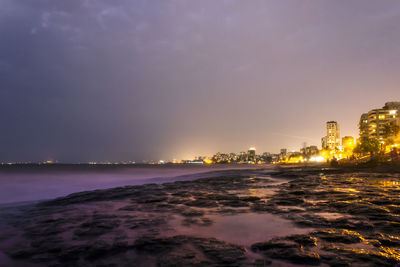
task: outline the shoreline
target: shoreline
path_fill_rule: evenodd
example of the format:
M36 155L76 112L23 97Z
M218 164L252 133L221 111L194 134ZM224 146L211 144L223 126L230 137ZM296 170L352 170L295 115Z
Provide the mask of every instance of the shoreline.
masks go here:
M218 172L226 172L232 170L269 168L271 165L261 165L253 166L245 165L185 166L152 166L146 167L138 166L131 168L126 168L126 166L81 166L73 165L66 168L62 166L52 165L46 166L35 166L34 170L25 167L11 166L12 168L4 172L0 171L0 204L28 201L34 201L54 198L68 195L72 193L91 190L113 188L113 187L129 185L139 185L149 183L160 183L169 182L177 180L190 180L200 178L206 176L218 175Z
M117 264L135 261L140 266L184 266L222 265L227 266L262 266L270 264L289 266L296 264L318 265L322 264L348 266L365 264L385 266L399 263L398 250L400 237L394 232L400 223L395 215L400 211L400 177L391 175L381 169L330 168L319 166L298 166L281 166L268 170L234 170L225 175L194 180L120 187L100 190L79 192L24 208L24 213L8 219L15 232L20 234L19 246L6 245L5 237L0 237L1 251L15 262L30 264L54 264L83 266Z

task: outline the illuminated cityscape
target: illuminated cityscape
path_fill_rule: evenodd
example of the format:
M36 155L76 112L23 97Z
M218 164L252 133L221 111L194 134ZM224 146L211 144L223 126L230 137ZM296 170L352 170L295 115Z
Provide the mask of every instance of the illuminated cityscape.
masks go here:
M309 266L400 267L400 0L309 1L271 0L128 0L0 0L0 267L84 267L111 266L166 267L280 267Z
M398 153L397 148L400 147L400 102L387 102L382 109L374 109L366 113L361 115L359 126L359 138L356 139L351 136L340 137L339 123L335 121L330 121L326 122L326 135L322 139L321 149L314 145L302 147L299 151L289 151L285 148L281 149L280 154L273 154L266 152L261 155L256 155L254 147L250 148L247 153L243 152L239 154L232 153L226 154L219 152L211 157L204 157L204 163L250 163L254 164L269 163L295 163L339 161L343 163L351 162L364 161L368 160L370 156L379 156L380 160L385 161L391 161ZM371 147L365 148L367 143L376 143L376 147ZM197 160L201 159L200 156Z
M359 125L359 138L356 139L351 136L340 137L339 123L336 121L330 121L326 122L326 135L321 140L321 150L315 145L308 146L305 144L297 151L289 151L285 148L281 148L280 153L263 152L257 155L255 146L250 147L247 152L231 153L218 152L211 156L199 156L193 159L156 160L144 161L140 163L149 164L253 164L280 163L328 162L332 160L338 160L344 162L361 160L366 161L373 152L380 156L381 160L391 160L391 156L400 148L400 102L388 102L380 109L374 109L361 115ZM136 164L136 161L128 161L116 162L104 161L102 162L89 162L89 164ZM39 163L42 164L55 164L60 162L56 160L47 160ZM375 147L366 149L362 143L376 143ZM32 164L31 162L25 163L21 162L16 164ZM13 163L1 163L4 164L15 164Z

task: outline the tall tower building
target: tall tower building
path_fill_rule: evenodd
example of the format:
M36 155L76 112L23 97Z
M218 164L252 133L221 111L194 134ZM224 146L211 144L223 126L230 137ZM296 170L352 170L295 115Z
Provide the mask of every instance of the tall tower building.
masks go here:
M327 149L328 148L327 145L327 137L325 136L321 138L322 148L323 149Z
M340 132L338 123L335 121L328 121L326 124L327 133L325 141L326 143L326 148L333 150L339 147L340 145Z

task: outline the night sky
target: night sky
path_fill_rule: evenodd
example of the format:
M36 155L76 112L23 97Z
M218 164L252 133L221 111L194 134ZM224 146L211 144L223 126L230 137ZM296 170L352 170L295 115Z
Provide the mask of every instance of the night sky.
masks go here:
M280 148L299 149L303 142L320 146L320 140L325 132L325 122L332 119L339 122L342 135L358 136L357 124L361 113L383 106L386 101L400 101L400 1L370 0L300 1L178 0L0 0L0 161L38 161L48 159L56 159L64 162L177 159L188 158L199 155L210 155L218 151L233 152L245 151L254 144L259 152L278 152Z

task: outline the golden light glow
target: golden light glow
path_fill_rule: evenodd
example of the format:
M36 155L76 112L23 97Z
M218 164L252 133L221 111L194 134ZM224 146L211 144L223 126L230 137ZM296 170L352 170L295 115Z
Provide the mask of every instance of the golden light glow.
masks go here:
M323 162L327 160L322 156L318 156L316 157L311 157L310 160L312 162Z
M214 162L210 159L205 159L202 161L206 164L211 164Z
M295 157L290 157L285 161L288 163L300 163L304 162L304 160L303 156L293 156Z

